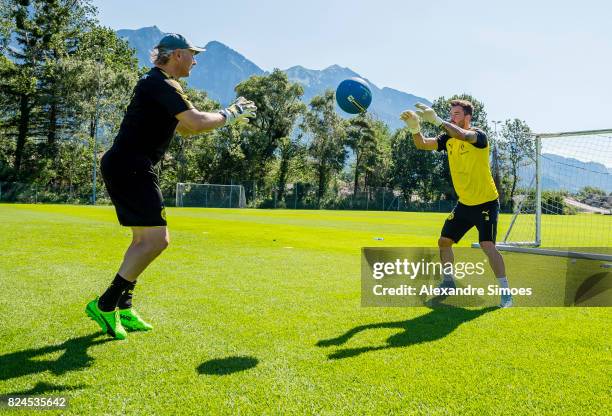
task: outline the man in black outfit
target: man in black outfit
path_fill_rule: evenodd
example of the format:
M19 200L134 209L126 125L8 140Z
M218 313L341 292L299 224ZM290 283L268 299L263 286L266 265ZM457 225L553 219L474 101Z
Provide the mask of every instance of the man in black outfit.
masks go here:
M101 159L101 172L110 197L115 207L119 223L132 229L133 238L117 274L109 287L101 296L88 303L85 310L87 315L97 322L104 332L117 339L125 339L127 330L149 330L153 327L143 320L132 307L132 294L138 277L146 268L170 243L163 200L157 175L154 168L166 152L175 131L187 136L235 123L248 122L248 118L255 117L256 105L241 96L229 107L217 112L201 112L196 110L183 91L177 79L188 76L192 67L196 64L195 55L205 50L194 46L179 34L168 34L156 45L151 57L154 67L138 81L117 136L112 146Z

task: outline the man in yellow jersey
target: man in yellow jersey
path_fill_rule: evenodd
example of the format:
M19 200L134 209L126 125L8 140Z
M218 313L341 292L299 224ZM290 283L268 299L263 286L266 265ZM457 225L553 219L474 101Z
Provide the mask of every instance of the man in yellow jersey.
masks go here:
M451 104L451 122L441 120L434 110L422 104L417 104L418 112L404 111L400 117L407 125L417 149L443 151L447 153L454 188L459 198L457 204L445 222L438 243L441 260L444 265L454 264L453 244L458 242L474 226L478 228L480 246L488 257L492 268L502 289L500 308L512 307L512 300L506 276L504 260L495 245L499 207L498 194L489 166L489 143L485 132L470 125L473 112L473 104L466 100L452 100ZM444 133L434 138L424 138L420 131L420 120L445 129ZM440 287L456 287L452 274L444 274Z

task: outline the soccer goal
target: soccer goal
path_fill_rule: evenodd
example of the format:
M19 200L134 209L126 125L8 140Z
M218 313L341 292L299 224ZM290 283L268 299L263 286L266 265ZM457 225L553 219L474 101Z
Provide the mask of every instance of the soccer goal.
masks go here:
M612 129L602 130L536 134L533 138L533 145L527 148L518 168L519 180L513 196L513 214L505 232L502 227L498 247L511 251L523 251L544 254L611 260L610 251L612 244Z
M246 208L245 188L241 185L198 184L198 183L177 183L176 188L176 207L197 207L220 208Z

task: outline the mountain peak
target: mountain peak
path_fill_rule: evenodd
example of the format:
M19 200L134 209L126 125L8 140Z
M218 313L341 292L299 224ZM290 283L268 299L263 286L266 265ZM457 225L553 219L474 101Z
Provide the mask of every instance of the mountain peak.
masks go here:
M209 97L219 102L223 105L229 104L235 97L234 89L237 84L253 75L261 75L265 73L262 69L238 52L223 43L213 39L205 45L207 51L197 57L198 65L194 67L187 82L190 87L206 91ZM337 86L342 80L353 77L360 77L368 80L349 68L334 64L322 70L315 70L299 65L284 70L290 80L301 84L304 88L304 94L302 100L307 103L316 95L320 94L329 89L335 90ZM393 128L403 127L397 115L403 110L412 107L418 101L430 104L427 99L415 96L399 91L387 88L380 89L374 84L368 81L374 97L370 112ZM136 30L120 30L116 33L121 37L125 38L136 51L141 65L148 65L148 53L164 35L156 25Z

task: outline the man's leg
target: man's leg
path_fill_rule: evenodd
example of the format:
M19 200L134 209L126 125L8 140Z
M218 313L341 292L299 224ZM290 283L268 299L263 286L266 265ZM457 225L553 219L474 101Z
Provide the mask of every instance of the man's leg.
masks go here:
M456 287L452 271L454 266L454 255L452 245L459 242L464 235L473 227L473 224L465 219L465 205L458 203L449 215L444 223L438 243L440 255L440 259L443 266L443 280L439 287L442 288L452 288Z
M169 235L166 225L157 227L132 227L133 237L132 242L126 252L120 268L112 283L98 300L90 302L86 309L87 314L99 324L103 330L118 339L123 339L126 335L124 327L131 330L149 330L153 327L144 321L131 306L132 294L138 277L146 268L169 244ZM117 305L121 309L116 311Z
M98 304L101 311L111 311L116 308L122 294L126 291L133 290L138 277L146 268L169 244L169 234L166 226L161 226L157 227L132 227L133 237L132 241L125 254L123 261L117 274L111 285L100 298Z
M494 243L491 241L480 241L480 246L487 256L489 260L492 269L495 275L498 279L506 276L505 267L504 261L502 256L496 248Z
M509 289L509 284L506 275L504 259L495 246L494 241L479 241L480 246L487 256L491 267L496 277L497 277L500 288L505 289ZM512 297L509 292L506 294L502 294L501 297L500 307L504 308L512 306Z
M118 274L128 281L135 282L140 274L144 271L149 264L166 249L169 243L169 235L167 227L162 226L158 227L132 227L133 239L125 254L124 258L119 270Z
M153 329L152 325L143 320L132 306L132 299L137 277L169 244L169 235L167 227L133 227L133 240L125 255L124 260L120 268L119 275L123 276L122 272L134 279L123 292L117 302L121 323L127 329L133 331L147 331Z
M444 268L443 273L443 280L439 287L455 287L453 279L453 274L446 271L451 270L454 265L454 255L452 247L454 241L447 237L440 237L438 241L438 245L439 249L441 262Z

